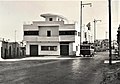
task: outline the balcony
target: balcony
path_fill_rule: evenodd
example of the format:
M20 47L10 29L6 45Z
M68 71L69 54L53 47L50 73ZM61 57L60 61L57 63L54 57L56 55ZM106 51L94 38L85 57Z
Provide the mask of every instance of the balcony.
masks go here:
M59 41L59 37L57 36L50 37L42 36L43 37L35 36L25 36L23 37L24 41L31 41L42 42L40 41L45 42L49 42L47 41L51 42L54 42Z

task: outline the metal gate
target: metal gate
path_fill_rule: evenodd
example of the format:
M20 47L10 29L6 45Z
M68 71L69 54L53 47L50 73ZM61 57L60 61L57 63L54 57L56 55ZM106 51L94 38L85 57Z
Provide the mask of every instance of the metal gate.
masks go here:
M63 44L65 45L60 45L60 55L69 55L69 45Z
M38 56L38 45L30 45L30 55L33 56Z

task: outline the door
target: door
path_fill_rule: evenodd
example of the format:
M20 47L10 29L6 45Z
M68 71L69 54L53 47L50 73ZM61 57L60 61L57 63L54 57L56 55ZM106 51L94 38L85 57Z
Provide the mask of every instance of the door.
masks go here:
M38 56L38 45L30 45L30 55L33 56Z
M69 45L60 45L60 55L69 55Z

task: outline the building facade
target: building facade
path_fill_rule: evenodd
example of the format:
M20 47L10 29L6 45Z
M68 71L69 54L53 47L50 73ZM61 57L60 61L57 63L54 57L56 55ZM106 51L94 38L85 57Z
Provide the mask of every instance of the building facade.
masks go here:
M19 58L25 57L25 50L26 52L25 47L21 46L20 45L18 42L11 42L1 41L0 45L0 49L1 53L0 52L1 58L6 59Z
M67 19L62 16L51 14L42 14L41 17L45 18L45 21L33 21L33 23L31 24L24 24L23 26L24 36L23 34L23 39L26 43L26 55L32 56L47 55L79 55L80 51L79 49L80 37L78 35L78 29L80 28L78 28L76 23L72 24L65 24L65 22Z

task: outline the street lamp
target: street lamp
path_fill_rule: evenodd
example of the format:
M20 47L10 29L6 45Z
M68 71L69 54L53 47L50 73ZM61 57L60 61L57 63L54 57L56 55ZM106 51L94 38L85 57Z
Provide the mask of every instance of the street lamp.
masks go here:
M111 0L108 0L109 9L108 7L109 11L109 63L111 66L112 62L112 57L111 44Z
M82 8L86 5L90 5L91 8L92 4L90 3L84 3L83 5L82 0L80 6L81 6L80 17L80 46L82 42Z
M17 30L15 30L15 43L16 41L16 34Z
M98 20L94 19L93 23L94 21L94 43L96 39L96 24L98 21L101 22L101 20Z

